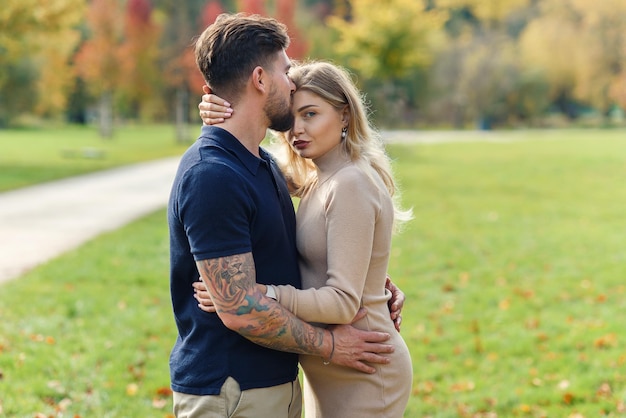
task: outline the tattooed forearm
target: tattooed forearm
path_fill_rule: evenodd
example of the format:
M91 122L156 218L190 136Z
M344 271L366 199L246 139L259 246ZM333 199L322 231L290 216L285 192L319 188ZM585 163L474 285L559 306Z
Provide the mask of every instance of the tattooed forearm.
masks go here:
M243 254L198 262L198 268L210 294L219 316L227 327L256 343L269 348L302 354L323 355L324 343L324 331L300 320L275 301L263 296L256 286L256 275L252 253Z

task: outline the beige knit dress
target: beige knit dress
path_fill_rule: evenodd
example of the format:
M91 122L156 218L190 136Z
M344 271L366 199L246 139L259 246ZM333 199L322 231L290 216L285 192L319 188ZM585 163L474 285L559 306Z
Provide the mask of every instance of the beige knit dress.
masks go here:
M412 380L412 367L408 348L390 319L387 303L391 296L384 288L390 252L394 211L391 199L378 175L371 179L344 154L342 147L338 146L315 162L318 169L318 182L301 200L297 214L297 244L300 257L303 291L287 286L276 287L279 302L305 321L329 324L350 323L361 306L368 308L368 316L355 324L358 329L385 331L392 335L390 342L396 347L389 364L376 366L376 374L365 374L349 368L333 365L324 365L320 357L300 356L300 361L305 374L305 418L362 418L366 417L385 418L402 417L410 395Z

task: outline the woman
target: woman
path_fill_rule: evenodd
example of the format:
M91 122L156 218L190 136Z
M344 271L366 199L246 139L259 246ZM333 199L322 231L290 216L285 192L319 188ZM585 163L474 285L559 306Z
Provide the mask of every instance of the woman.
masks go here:
M411 391L412 369L408 348L389 317L387 302L391 296L385 287L394 221L408 220L410 213L401 211L394 202L395 185L382 143L370 125L360 94L345 71L329 63L315 62L295 67L290 74L296 86L292 106L295 118L293 130L282 134L281 141L284 173L293 185L293 195L301 198L297 214L297 243L302 277L303 291L287 286L262 286L262 291L274 296L281 304L305 321L327 324L350 323L361 306L367 308L367 316L353 324L357 328L389 332L395 349L388 364L376 366L376 374L366 374L320 361L319 357L301 356L300 360L305 376L305 417L402 417ZM199 106L204 110L211 110L209 104ZM221 99L212 97L219 104Z

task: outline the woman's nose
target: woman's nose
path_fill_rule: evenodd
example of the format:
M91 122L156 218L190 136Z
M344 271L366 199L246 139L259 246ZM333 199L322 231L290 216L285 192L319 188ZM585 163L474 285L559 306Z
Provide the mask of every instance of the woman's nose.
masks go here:
M293 129L293 134L296 138L297 137L303 132L302 124L298 122L298 118L296 118L294 122Z

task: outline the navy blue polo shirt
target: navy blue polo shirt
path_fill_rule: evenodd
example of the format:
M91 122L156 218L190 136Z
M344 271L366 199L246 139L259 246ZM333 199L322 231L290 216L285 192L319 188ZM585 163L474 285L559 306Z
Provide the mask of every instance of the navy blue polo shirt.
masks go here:
M171 386L174 391L196 395L216 395L227 377L231 376L237 380L243 390L277 385L293 381L297 376L297 355L273 350L256 345L223 325L217 314L201 311L197 306L191 284L199 278L196 261L253 252L258 283L301 285L295 243L295 214L285 180L276 164L268 153L261 149L259 158L250 153L235 137L223 129L212 126L204 126L200 137L183 155L174 182L168 207L168 219L170 231L170 289L178 336L170 357Z

